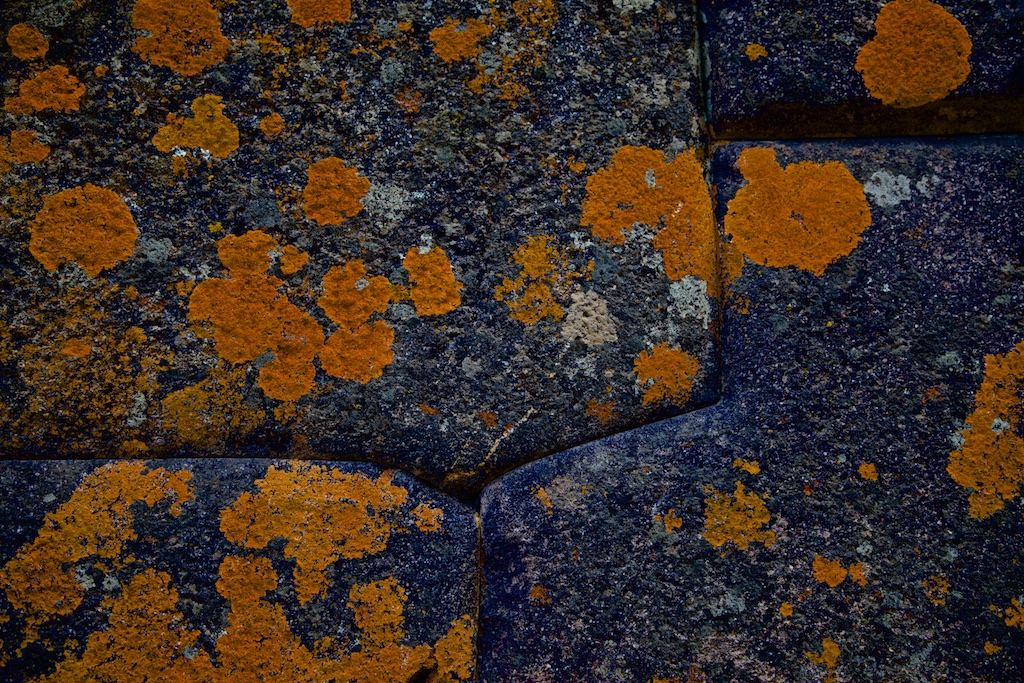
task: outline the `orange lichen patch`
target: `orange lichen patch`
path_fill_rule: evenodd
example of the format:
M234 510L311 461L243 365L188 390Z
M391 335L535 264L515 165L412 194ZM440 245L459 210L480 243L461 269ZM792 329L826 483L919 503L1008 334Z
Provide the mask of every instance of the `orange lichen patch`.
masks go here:
M308 393L312 388L315 372L314 359L324 346L323 332L316 320L289 302L286 296L278 292L281 280L265 275L271 263L271 252L277 249L277 241L260 231L251 231L240 237L229 235L218 242L218 255L230 274L227 279L210 279L198 284L190 295L188 319L192 321L208 320L214 325L214 338L219 356L233 364L250 362L270 350L275 358L260 368L258 383L269 398L293 402Z
M263 410L246 406L244 393L246 373L243 368L234 369L219 364L211 369L208 377L195 384L169 394L162 400L164 418L178 443L204 448L216 446L250 432L263 422L265 415Z
M288 6L290 10L292 22L304 28L309 28L317 24L324 24L337 22L346 23L351 20L351 0L288 0Z
M495 288L494 300L506 302L510 310L510 317L527 325L533 325L544 319L561 320L565 314L555 295L566 297L572 292L574 282L580 274L570 269L565 251L552 242L553 238L547 234L528 237L526 244L519 246L509 260L519 265L521 270L520 275L514 279L506 277Z
M432 247L424 253L423 249L413 248L409 249L403 261L403 265L410 275L410 297L413 301L418 316L445 314L456 309L461 304L460 293L463 285L456 280L449 260L444 250L438 247Z
M934 605L941 606L946 604L946 597L950 590L950 585L948 581L944 576L934 575L922 581L922 586L924 589L926 596Z
M36 59L44 57L48 49L48 42L41 32L26 23L19 23L10 28L6 37L6 41L13 55L20 59L27 60Z
M611 400L601 401L596 398L593 398L588 401L584 411L586 415L597 420L603 425L607 425L611 422L615 415L615 402Z
M829 638L822 639L822 653L805 652L806 657L814 664L823 665L826 667L827 673L824 679L824 683L835 683L835 672L840 654L840 649L837 643Z
M535 603L540 604L550 604L552 600L549 589L539 584L536 584L531 587L530 594L530 600Z
M672 348L666 343L657 344L651 351L641 351L634 362L634 371L640 384L644 388L643 403L648 405L667 400L681 406L688 400L692 386L692 382L699 369L699 363L694 356L677 348Z
M553 510L553 505L550 497L546 490L542 487L539 487L533 492L533 496L538 500L545 510L546 514L552 514Z
M412 515L415 521L416 526L421 532L428 533L438 532L442 529L444 514L442 509L433 507L427 503L421 503L412 510Z
M985 376L981 386L975 395L975 408L966 421L966 428L960 432L964 442L959 449L951 452L947 471L958 484L971 490L969 497L970 517L985 519L1004 508L1004 502L1020 496L1020 487L1024 480L1024 440L1018 434L1022 406L1020 397L1024 389L1024 341L1005 355L985 356Z
M45 159L51 152L51 148L39 142L37 134L30 130L16 130L11 132L9 147L11 157L15 163L38 163Z
M498 417L497 413L484 411L481 411L476 414L484 423L489 430L497 427Z
M91 558L103 560L118 568L132 562L126 551L126 543L137 539L133 524L132 504L142 502L151 508L163 501L171 502L169 513L175 517L183 513L182 505L194 498L188 483L192 475L187 471L170 472L162 468L148 470L144 462L126 461L100 467L85 477L67 502L47 515L35 539L21 548L0 572L0 582L11 605L23 613L27 626L26 641L34 641L38 627L54 617L71 614L80 604L86 592L75 578L75 563Z
M859 475L864 479L870 481L878 481L878 476L877 469L873 463L862 462L858 468Z
M4 106L6 111L13 114L32 114L48 109L67 113L79 110L79 100L85 93L85 87L64 66L52 66L20 84L18 96L6 98Z
M783 602L779 609L780 614L785 618L788 618L792 616L794 611L792 603L787 602Z
M984 645L984 650L989 656L996 654L1003 648L988 641L986 641Z
M362 260L353 260L342 266L332 266L322 280L324 292L318 303L330 319L344 329L353 330L369 321L373 314L385 312L392 295L391 283L383 276L368 277Z
M653 245L662 252L665 273L670 279L678 280L688 275L713 283L717 276L717 248L718 234L714 222L709 190L694 149L679 153L669 162L665 153L645 147L624 146L614 153L607 167L599 170L588 178L580 222L581 226L589 226L595 237L616 244L624 244L627 232L637 223L661 227L655 235Z
M755 61L760 58L769 56L766 49L763 45L756 43L749 43L743 51L750 61Z
M471 18L462 23L449 18L443 25L432 30L429 34L429 39L434 45L433 52L446 62L451 62L469 58L474 58L482 54L482 50L479 46L480 40L493 32L493 27L480 19Z
M29 251L47 270L54 271L63 263L70 261L79 264L88 275L94 277L131 256L138 233L135 222L128 208L118 195L109 190L87 183L86 185L68 189L46 197L42 208L29 223L31 233Z
M362 585L356 584L350 588L348 606L355 614L355 624L362 632L368 646L380 646L400 640L405 637L403 610L407 597L405 591L392 576L386 579Z
M434 658L437 664L437 681L445 681L468 680L472 677L475 659L475 650L476 630L474 620L467 614L451 622L449 630L434 646Z
M361 474L346 474L336 469L296 462L288 469L269 468L265 477L256 482L259 493L244 493L228 508L221 513L221 530L229 541L250 549L264 548L275 539L285 539L284 557L297 561L294 576L296 593L302 605L326 593L327 586L326 569L340 558L353 559L381 552L386 546L394 525L391 519L408 497L406 489L392 483L393 472L384 472L375 480Z
M850 579L861 587L866 586L867 582L866 574L867 570L867 566L863 563L854 563L849 566L849 573Z
M816 554L812 567L815 579L834 588L841 584L846 578L848 574L848 570L842 566L840 562L833 560L829 560Z
M669 508L663 515L659 513L654 516L655 521L663 524L664 526L665 532L670 534L682 527L682 520L672 508Z
M224 60L231 45L223 35L217 13L209 0L136 0L132 16L132 28L150 34L137 37L132 49L142 58L158 66L168 67L180 74L188 76L196 75Z
M759 474L761 472L758 461L748 461L738 458L732 462L733 467L740 469L750 474L755 475Z
M308 171L308 181L303 193L303 206L306 216L322 225L340 225L346 219L357 215L363 208L362 199L370 189L370 182L358 173L356 169L345 164L340 158L328 157L310 165Z
M972 48L972 41L964 26L945 8L929 0L893 0L882 7L875 21L875 36L861 48L855 64L872 96L886 104L900 108L915 107L946 97L965 81L970 72L969 58Z
M407 88L402 91L394 97L395 104L405 113L410 115L418 113L424 100L424 93Z
M291 275L301 270L309 260L309 255L302 251L292 245L287 245L282 249L281 256L281 272L286 275Z
M275 137L279 135L283 132L285 123L283 118L277 112L273 112L267 116L260 119L259 126L262 132L268 137Z
M763 528L771 519L763 499L755 493L747 493L741 482L737 481L734 493L720 492L711 487L705 487L705 523L703 538L717 549L727 542L732 542L739 550L745 550L753 543L761 543L767 548L775 543L775 532Z
M870 209L861 186L843 163L832 161L821 164L807 161L780 167L776 161L776 150L764 147L750 147L740 154L737 164L748 184L741 188L729 203L725 223L725 231L732 236L732 245L755 263L775 267L793 266L820 275L837 259L851 253L859 243L861 234L871 223Z
M88 355L92 350L92 346L80 338L70 338L61 345L61 353L66 356L77 359L81 359Z
M1019 628L1024 630L1024 607L1018 598L1011 599L1011 606L1002 611L998 607L990 606L990 609L997 614L1003 619L1006 626Z
M225 158L239 146L239 133L237 128L223 113L224 105L220 96L205 95L193 100L191 107L193 118L178 116L172 113L167 115L167 125L160 128L151 141L162 152L170 152L174 147L204 149L216 158Z
M384 321L375 321L371 323L361 325L353 330L341 328L331 335L321 352L320 359L324 371L335 377L359 382L365 384L382 376L384 369L395 359L391 346L394 341L394 330Z

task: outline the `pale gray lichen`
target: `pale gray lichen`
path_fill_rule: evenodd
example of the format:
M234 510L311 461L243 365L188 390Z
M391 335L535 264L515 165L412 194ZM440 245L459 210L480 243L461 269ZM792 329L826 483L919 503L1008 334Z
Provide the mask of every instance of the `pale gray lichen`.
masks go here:
M701 322L703 329L708 329L711 312L711 306L707 291L707 284L704 280L691 276L685 276L681 280L670 284L669 293L672 301L669 307L670 312L681 318L693 317Z
M597 346L607 343L615 343L618 339L614 322L607 309L607 302L592 291L587 292L576 292L571 295L572 303L567 313L562 329L562 336L568 340L579 339L589 346Z
M894 175L885 171L876 171L864 185L864 193L870 196L872 202L880 207L886 208L895 206L911 198L910 180L906 175Z

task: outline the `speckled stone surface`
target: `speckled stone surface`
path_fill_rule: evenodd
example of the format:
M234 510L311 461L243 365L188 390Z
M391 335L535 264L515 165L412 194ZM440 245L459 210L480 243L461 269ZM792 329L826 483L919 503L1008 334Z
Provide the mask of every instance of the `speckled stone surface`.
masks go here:
M604 173L614 187L664 197L674 192L661 168L675 158L695 161L701 134L694 13L688 4L639 2L351 3L341 0L75 2L16 0L0 7L2 110L0 114L0 417L6 425L0 449L9 458L227 456L365 459L403 468L461 495L471 496L491 477L531 458L712 402L718 386L714 268L666 271L665 253L696 248L714 253L711 239L655 246L663 222L674 220L671 196L598 239L591 227L633 200L587 184L614 163L616 152L644 147L654 160ZM637 371L637 361L660 345L691 357L686 386L667 398L643 400L653 378Z
M886 3L874 0L821 1L796 3L767 0L699 0L704 25L702 36L707 61L710 121L717 135L734 138L809 137L840 137L948 133L1020 132L1024 114L1024 10L1016 0L950 0L937 3L913 0ZM863 73L873 71L857 61L866 45L879 40L878 19L885 5L896 16L881 33L892 38L877 45L879 84L924 94L923 101L894 104L873 93ZM955 43L958 23L969 46L965 53ZM956 62L965 59L969 73L957 75ZM907 14L921 12L919 23Z
M751 143L724 145L714 156L719 216L730 241L725 254L748 248L741 275L732 281L723 324L724 394L715 406L593 443L520 468L486 488L482 502L485 555L480 680L498 681L1016 681L1024 677L1024 518L1019 489L1024 475L1020 396L1022 373L1024 258L1024 143L1015 136L947 142ZM842 178L843 173L841 163L864 190L852 205L867 199L871 222L820 274L798 265L777 265L784 258L809 264L823 252L807 240L821 218L804 201L823 177ZM804 237L782 244L744 242L742 220L768 221L773 197L808 227ZM838 189L817 196L834 228L843 213ZM783 190L750 198L771 175L772 162L784 168Z
M404 474L365 464L210 459L190 460L91 462L0 462L0 634L0 679L13 683L25 681L271 681L468 681L474 677L478 526L475 512Z

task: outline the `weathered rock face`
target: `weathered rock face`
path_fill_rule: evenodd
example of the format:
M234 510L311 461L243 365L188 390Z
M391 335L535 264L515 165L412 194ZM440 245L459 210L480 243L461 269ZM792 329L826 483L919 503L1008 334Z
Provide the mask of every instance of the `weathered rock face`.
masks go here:
M2 52L4 157L2 382L3 451L17 457L206 456L342 457L398 465L456 493L470 495L495 474L536 456L709 403L717 397L717 238L701 163L698 67L693 8L536 0L498 3L483 10L470 3L384 4L305 0L275 3L139 0L134 3L4 3L0 23L9 47Z

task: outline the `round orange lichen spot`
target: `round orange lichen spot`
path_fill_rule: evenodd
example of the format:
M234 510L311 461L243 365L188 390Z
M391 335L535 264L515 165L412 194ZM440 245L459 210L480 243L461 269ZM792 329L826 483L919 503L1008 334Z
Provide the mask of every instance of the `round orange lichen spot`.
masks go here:
M285 275L291 275L301 270L309 260L308 254L291 245L287 245L282 249L281 258L281 272Z
M812 568L815 579L834 588L841 584L846 578L848 574L848 570L842 566L840 562L833 560L829 560L817 554L812 564Z
M745 49L745 53L750 61L755 61L760 58L769 56L766 49L763 45L756 43L749 43Z
M80 265L89 276L96 277L101 272L130 257L138 234L135 222L128 208L118 195L109 190L87 183L86 185L68 189L46 197L42 208L30 222L30 252L47 270L54 271L64 262L72 261Z
M732 245L755 263L775 267L794 266L820 276L831 263L855 250L864 229L871 225L870 209L861 186L841 162L831 161L820 164L808 161L781 167L776 161L776 150L764 147L750 147L740 154L737 164L748 184L740 189L729 203L724 230L732 236Z
M261 231L255 230L248 232L241 236L229 235L220 240L217 244L218 255L224 267L228 269L233 277L248 275L261 275L269 270L271 259L271 252L277 249L278 243L273 237Z
M170 152L174 147L195 148L205 149L216 158L225 158L239 146L239 133L237 128L223 113L224 105L220 96L204 95L194 100L191 105L193 118L180 117L170 113L167 118L168 124L160 128L152 140L154 145L162 152Z
M149 36L140 36L136 40L132 49L143 58L158 66L166 66L180 74L190 76L198 74L210 67L223 61L230 47L230 42L223 36L217 13L209 0L137 0L132 15L132 26L137 30L148 32Z
M444 250L434 247L425 252L416 248L409 249L403 262L404 267L409 271L411 284L410 296L414 303L418 315L440 315L455 310L460 304L460 291L463 285L456 280L449 260Z
M274 112L260 120L259 125L262 132L268 137L275 137L281 134L284 129L284 120L278 113Z
M45 159L51 151L51 147L38 142L38 135L32 130L16 130L11 133L9 150L12 158L16 163L38 163Z
M344 329L352 330L368 321L374 313L384 313L391 298L391 286L388 280L382 276L367 277L365 267L361 260L353 260L342 266L332 266L323 278L324 295L317 302L330 319Z
M493 28L483 21L473 18L468 19L464 24L449 18L443 25L432 30L428 37L434 45L434 51L444 62L451 62L478 56L482 54L482 49L479 45L479 41L493 32Z
M69 338L61 347L61 353L71 358L81 359L89 355L92 349L91 345L79 338Z
M646 406L666 399L681 406L689 397L693 380L699 369L699 363L694 356L677 348L672 348L666 342L656 345L650 352L642 350L634 362L634 371L644 389L643 402Z
M863 479L871 481L877 481L879 476L875 465L871 463L862 462L858 468L858 473Z
M325 372L335 377L359 382L364 384L383 375L384 368L392 362L394 355L390 348L394 340L394 330L384 321L375 321L350 330L342 328L331 335L320 355L321 365Z
M44 57L48 49L48 42L41 32L27 24L22 23L12 26L8 32L6 40L14 56L20 59L27 60L35 59Z
M351 0L288 0L288 5L290 10L293 23L308 29L316 24L323 24L337 22L346 23L351 20Z
M64 66L52 66L20 84L18 96L5 98L5 110L13 114L30 114L49 109L66 113L79 110L79 100L85 92L85 87Z
M370 189L370 182L358 173L356 169L345 164L340 158L328 157L309 166L308 173L308 181L303 193L303 205L306 215L321 225L340 225L345 219L357 215L363 208L362 199Z
M886 104L900 108L915 107L944 98L962 84L970 73L969 57L972 49L972 42L966 28L945 8L929 0L895 0L882 7L875 22L875 36L861 48L855 64L872 96Z

